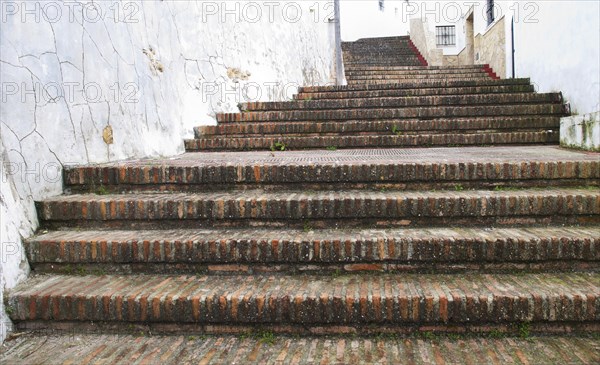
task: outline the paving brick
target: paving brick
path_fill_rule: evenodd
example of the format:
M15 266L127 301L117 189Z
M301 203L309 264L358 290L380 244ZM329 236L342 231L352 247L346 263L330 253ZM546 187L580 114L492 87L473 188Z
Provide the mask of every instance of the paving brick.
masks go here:
M588 337L553 336L549 337L489 339L468 337L455 339L442 337L432 340L406 337L390 338L311 337L298 339L285 336L276 336L270 341L263 340L258 330L242 338L230 336L141 336L133 334L85 334L74 337L68 334L62 335L24 336L8 343L0 356L1 362L8 365L27 363L63 364L70 363L117 364L132 363L136 358L140 363L181 364L193 363L208 364L258 364L262 365L279 364L379 364L383 365L426 364L436 358L438 363L457 364L496 364L501 359L510 359L513 364L591 364L600 362L597 341Z

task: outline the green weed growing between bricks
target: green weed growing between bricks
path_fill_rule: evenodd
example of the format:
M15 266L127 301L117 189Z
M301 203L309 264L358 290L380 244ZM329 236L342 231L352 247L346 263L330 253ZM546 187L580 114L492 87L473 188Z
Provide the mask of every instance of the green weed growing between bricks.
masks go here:
M281 151L286 151L287 149L287 147L285 143L281 142L274 142L276 143L272 144L270 148L272 152Z

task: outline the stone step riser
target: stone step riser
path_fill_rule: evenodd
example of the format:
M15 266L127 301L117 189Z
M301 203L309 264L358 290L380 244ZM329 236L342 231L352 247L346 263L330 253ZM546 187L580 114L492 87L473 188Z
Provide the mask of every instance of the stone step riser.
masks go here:
M535 91L533 85L509 85L507 86L485 86L475 87L443 88L398 89L367 91L353 91L345 92L341 91L333 92L326 92L300 93L293 96L293 100L312 100L335 99L373 98L398 97L416 97L446 95L465 95L470 94L474 95L479 94L493 94L516 93L531 93Z
M379 109L375 108L369 109L333 110L309 110L287 111L231 113L220 113L216 115L217 121L221 123L241 122L278 121L286 122L295 121L320 121L349 120L378 120L412 118L420 118L425 119L442 118L500 116L524 116L531 115L540 116L544 115L565 116L569 114L567 106L560 104L541 104L511 105L454 106L430 106L410 107L394 109L393 108Z
M299 110L306 111L310 110L343 109L384 108L405 108L417 106L450 106L463 105L467 106L486 105L500 106L507 104L515 105L524 104L541 104L545 103L562 104L563 100L561 93L538 94L534 93L512 93L496 94L481 94L430 96L392 97L368 99L359 98L351 99L317 100L306 100L275 102L258 102L240 103L240 109L244 111L266 111L289 110Z
M350 136L339 135L333 136L308 136L292 137L286 136L280 137L276 136L270 137L246 137L236 138L216 136L189 140L185 140L185 147L187 151L242 151L257 150L262 151L272 149L279 143L285 143L286 150L301 149L325 149L330 147L341 148L393 148L447 146L512 145L541 144L557 144L559 140L558 130L549 130L541 132L488 132L476 134L472 133L466 133L394 135L372 135Z
M361 231L333 234L327 231L318 235L309 232L249 230L234 232L222 232L212 231L201 234L194 230L139 232L133 231L80 233L66 230L60 237L46 235L26 241L26 252L30 264L36 272L71 274L74 267L87 273L101 272L126 273L192 273L219 274L273 272L292 274L296 273L367 272L419 272L435 270L439 272L492 271L499 272L560 270L600 271L600 233L597 229L581 227L578 231L565 229L498 229L488 232L477 230L407 230L385 233L374 231Z
M495 323L546 322L573 322L588 323L600 320L600 293L593 286L594 281L587 283L582 275L559 276L542 274L521 279L514 276L466 275L464 279L445 275L397 277L386 275L355 280L345 277L340 278L256 276L223 277L216 280L205 276L113 276L58 277L38 286L34 292L12 293L8 301L12 310L11 319L18 321L36 320L77 321L230 324L289 324L388 325L425 324L454 325Z
M271 122L257 123L231 123L213 126L200 126L194 128L196 138L218 135L232 136L267 135L273 134L290 136L295 135L306 135L311 134L324 136L328 135L390 134L396 134L424 132L431 133L446 133L450 131L481 131L530 129L531 130L548 129L557 130L560 125L560 118L549 117L545 118L489 118L448 120L444 119L432 120L406 120L372 121L322 122L305 122L285 123Z
M410 83L406 82L398 83L379 84L369 85L350 85L336 86L332 85L328 86L314 86L300 87L298 93L338 92L361 91L392 90L407 89L409 90L425 88L456 88L467 87L496 86L513 86L517 85L522 86L526 85L531 86L530 79L506 79L500 80L487 79L483 80L455 80L451 81L439 80L425 80L419 83Z
M441 194L420 194L412 191L400 194L369 192L348 192L341 196L333 192L324 192L313 195L300 193L254 195L224 194L205 195L177 194L152 194L89 196L72 196L65 199L49 200L37 203L40 219L54 226L66 223L83 224L87 222L104 224L138 222L147 224L172 221L177 224L182 222L223 221L236 225L241 220L284 221L331 220L336 225L344 223L339 220L412 220L432 219L472 219L474 225L479 217L488 218L575 218L579 216L596 221L600 220L600 193L594 191L550 189L546 191L504 192L445 192Z

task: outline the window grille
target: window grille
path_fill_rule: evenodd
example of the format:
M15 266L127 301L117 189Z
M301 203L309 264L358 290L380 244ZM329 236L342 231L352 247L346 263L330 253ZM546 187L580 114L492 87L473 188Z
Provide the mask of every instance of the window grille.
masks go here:
M379 9L380 11L384 11L385 7L384 2L384 0L379 0Z
M437 46L452 46L456 45L456 39L455 26L436 26L436 42Z

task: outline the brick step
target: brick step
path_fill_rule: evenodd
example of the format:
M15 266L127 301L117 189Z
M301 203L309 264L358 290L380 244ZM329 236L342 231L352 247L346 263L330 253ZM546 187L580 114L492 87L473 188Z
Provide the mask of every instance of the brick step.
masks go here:
M396 89L364 91L347 91L300 93L293 96L294 100L314 100L333 99L374 98L397 97L413 97L424 96L447 95L457 95L496 94L521 93L534 93L534 85L515 85L497 86L492 86L455 87L439 88Z
M83 322L92 321L130 323L215 324L235 326L253 324L316 327L341 325L356 328L375 325L382 325L399 328L409 325L439 325L460 326L493 324L510 325L525 322L569 325L573 323L598 325L600 318L600 274L583 273L513 275L507 274L402 274L369 274L333 277L315 276L246 275L242 276L207 276L201 275L175 276L159 275L43 276L33 277L11 290L8 296L11 319L16 322L43 320Z
M566 105L555 103L551 104L516 104L466 106L462 105L448 106L421 106L398 108L379 108L315 110L267 111L236 113L218 113L216 116L218 123L276 121L286 122L295 121L323 121L346 120L355 120L359 119L370 120L402 119L411 118L431 119L440 118L502 116L566 116L569 111Z
M355 67L367 67L376 66L380 67L401 66L422 66L420 59L417 57L406 57L402 59L386 60L368 61L370 60L359 60L345 61L343 65L348 65L350 68Z
M379 62L369 62L365 61L361 62L344 62L344 69L360 68L369 67L381 67L385 68L390 67L421 67L423 64L419 58L412 58L409 60L405 60L390 62L381 63Z
M386 135L361 135L357 136L339 135L298 136L276 135L260 137L230 136L214 136L185 140L185 147L187 152L200 151L247 151L276 149L278 144L284 143L286 150L295 149L358 148L384 148L450 146L508 145L543 144L559 144L559 130L540 131L499 132L487 131L479 133L446 133Z
M142 365L160 359L161 364L177 365L194 363L220 365L224 364L267 365L293 364L298 365L329 364L358 364L362 361L366 364L395 365L408 363L407 359L416 364L431 364L434 360L441 364L489 364L498 363L500 359L510 359L512 364L587 364L600 363L596 340L588 336L551 336L519 338L518 328L511 329L514 337L497 338L462 335L440 336L427 329L413 331L419 337L371 336L357 337L350 334L339 334L335 337L327 338L315 336L296 338L250 327L239 332L239 336L228 335L224 336L206 335L212 328L189 328L190 332L179 336L157 336L155 326L137 326L129 331L116 334L92 326L74 337L71 330L57 330L60 335L22 336L8 343L0 356L0 362L7 364L29 363L34 364L69 364L73 363L114 364L129 362L139 359ZM535 332L535 326L528 326L531 332Z
M476 144L476 139L487 138L494 138L492 137L475 137L472 135L479 135L505 133L512 133L516 135L496 141L499 143L507 144L510 138L516 138L514 141L520 140L527 144L527 138L538 138L544 134L549 137L548 141L554 141L551 137L559 133L559 127L547 127L553 129L543 129L525 126L520 126L516 128L490 128L484 129L470 128L462 130L455 130L451 132L435 130L409 130L405 131L397 130L393 133L391 130L379 131L366 131L354 133L342 132L341 133L335 132L328 133L324 132L310 133L303 131L296 133L272 133L267 135L259 134L212 134L196 136L194 139L203 139L228 138L233 139L266 138L271 139L272 143L268 147L274 151L280 151L272 145L277 142L296 141L299 139L317 138L315 139L334 137L358 137L351 140L357 142L361 141L366 143L369 139L357 139L361 137L368 137L373 138L392 135L410 137L420 137L410 142L415 144L413 147L430 147L433 145L440 145L441 141L450 139L459 132L470 135L463 138L464 141L470 141L471 144ZM322 147L335 149L340 148L348 148L346 145L351 142L347 141L342 141L342 146L328 145ZM322 143L311 141L299 142L298 146L307 145L314 145L318 147ZM425 141L423 145L418 144L419 140L423 141L424 136L432 136L426 138L431 138L437 141L436 143ZM448 143L449 147L463 146L458 143ZM289 150L290 145L281 151ZM383 144L390 144L391 140ZM381 148L390 148L385 146L381 146ZM246 123L240 123L237 125L242 125ZM520 144L515 142L514 145ZM516 136L517 132L520 136ZM299 124L306 124L302 122Z
M347 79L348 85L354 85L387 84L408 83L417 84L422 82L437 81L445 81L449 79L445 78L422 78L418 79L410 78L392 78L390 79L365 79L363 80ZM452 78L449 80L466 81L491 80L498 80L489 76L484 77L457 78Z
M318 156L312 151L289 151L274 154L270 152L190 153L167 159L147 159L117 162L93 166L67 166L64 170L64 183L66 188L74 192L93 192L99 187L111 192L148 190L161 191L192 189L199 191L255 186L259 184L264 188L271 186L290 186L337 189L346 186L353 186L358 189L383 188L395 185L399 188L426 190L445 188L454 190L458 183L465 188L475 187L493 189L500 187L546 186L575 184L575 186L600 185L600 161L595 154L585 154L552 147L535 146L531 147L524 146L517 149L510 147L472 147L450 148L354 150L322 151Z
M349 84L353 84L367 82L392 82L390 83L409 82L418 83L427 80L439 80L443 81L448 80L477 80L481 79L483 80L492 78L488 74L482 73L477 74L461 75L414 75L398 76L394 75L386 76L364 76L346 77L346 79Z
M266 122L250 123L252 122L222 124L214 126L200 126L194 128L196 138L202 138L216 135L248 137L253 135L262 136L274 134L291 136L312 135L344 135L391 134L413 134L417 132L427 132L427 134L437 134L460 130L467 131L488 131L508 129L516 131L526 129L532 130L549 129L558 129L560 121L558 117L523 117L491 118L453 119L411 120L359 121L331 122L296 122L290 123Z
M399 73L395 74L379 73L372 73L360 75L346 75L347 81L354 80L352 81L365 80L427 80L431 79L435 80L438 79L442 80L465 79L469 79L488 78L490 77L488 73L483 71L478 72L474 71L475 72L450 74L430 73L408 74Z
M401 55L396 56L392 55L388 55L387 57L371 57L367 54L362 56L354 57L344 57L344 64L354 65L357 64L385 65L392 64L396 64L399 66L412 66L410 65L404 65L402 64L411 61L419 61L419 56L414 53L413 54Z
M282 225L300 225L307 220L319 221L321 225L338 226L367 225L372 224L401 225L471 224L513 224L521 222L562 222L566 223L589 222L600 222L600 188L549 188L545 190L535 189L526 189L515 191L468 190L462 191L377 191L355 190L321 191L292 190L269 192L262 190L235 191L225 192L117 194L98 195L94 194L80 194L52 197L37 203L38 213L44 225L50 228L65 226L92 227L100 226L142 228L172 227L184 228L187 224L196 227L203 225L209 226Z
M362 62L364 61L371 62L376 59L378 61L402 61L408 59L418 58L418 55L411 48L394 48L382 53L378 50L367 49L357 50L347 50L343 51L343 58L344 62Z
M388 59L401 58L407 56L416 56L415 52L409 45L402 47L386 47L382 48L374 47L342 47L344 60L349 59L363 58L368 59Z
M452 66L421 66L406 66L384 67L367 67L361 68L345 67L345 70L358 71L422 71L427 70L432 71L457 70L477 70L488 67L489 69L489 65L474 65Z
M360 70L358 71L346 70L345 73L347 77L364 76L382 76L401 75L399 76L408 75L467 75L472 74L487 73L487 71L482 68L478 69L471 69L429 70Z
M410 45L411 43L410 39L406 38L400 39L386 39L382 40L376 39L367 39L359 40L352 42L342 42L342 47L373 47L377 48L384 47L391 47L393 46L402 47Z
M494 80L490 78L482 80L454 80L450 81L444 80L424 80L418 83L403 82L399 83L384 83L368 85L369 84L349 85L310 86L301 87L297 90L300 93L344 92L357 91L391 90L404 89L411 90L425 88L452 88L471 87L494 86L520 86L531 86L530 79L526 78L520 79L512 79Z
M498 106L508 104L516 105L523 104L542 104L546 103L557 104L563 104L563 98L561 93L495 93L491 94L477 94L430 96L388 97L366 99L364 98L323 100L301 100L277 102L256 102L240 103L240 109L246 112L260 111L295 110L307 111L312 110L343 109L388 108L398 108L420 106L453 106L464 105L468 106L485 105L491 105Z
M39 235L26 241L26 252L30 265L36 273L95 273L195 273L216 274L277 272L292 274L297 273L330 274L334 272L472 272L512 272L525 270L529 272L587 270L600 271L600 226L580 227L506 228L449 228L365 230L314 230L308 225L304 230L258 229L214 230L191 229L132 231L56 231Z
M379 37L361 38L353 42L342 42L345 43L368 43L372 42L377 43L381 43L399 41L410 41L410 37L408 36L389 36L385 37Z
M372 54L368 51L359 53L355 52L345 52L343 56L344 63L361 63L365 62L370 63L375 59L378 60L375 62L401 62L420 58L410 49L405 51L401 50L380 54L374 53Z
M367 56L371 53L374 59L384 58L392 56L396 54L405 54L412 55L416 53L409 42L398 42L400 43L382 44L342 44L342 49L344 56L361 55Z

